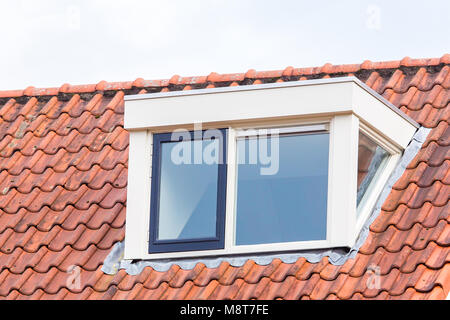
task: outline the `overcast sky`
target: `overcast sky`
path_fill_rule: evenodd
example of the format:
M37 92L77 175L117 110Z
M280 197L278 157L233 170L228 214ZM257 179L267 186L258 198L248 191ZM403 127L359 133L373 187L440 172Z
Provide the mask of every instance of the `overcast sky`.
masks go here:
M208 75L212 71L220 73L244 72L249 69L264 70L283 69L288 66L299 67L320 66L328 62L333 64L360 63L367 59L374 61L397 60L407 56L414 58L437 57L450 52L450 0L402 1L280 1L213 0L155 1L129 0L125 1L103 0L0 0L0 90L19 89L32 85L36 87L60 87L63 83L80 84L96 83L101 80L112 81L128 81L141 77L145 79L166 79L175 74L182 76Z

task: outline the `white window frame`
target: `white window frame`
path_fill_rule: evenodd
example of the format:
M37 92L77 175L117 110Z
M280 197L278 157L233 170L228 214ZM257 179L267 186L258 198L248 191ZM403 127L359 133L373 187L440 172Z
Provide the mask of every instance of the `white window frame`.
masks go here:
M336 232L329 222L329 218L335 212L327 205L327 231L325 240L283 242L279 243L269 243L249 245L235 245L236 235L236 194L237 188L236 184L237 172L237 139L248 136L246 130L249 129L264 129L275 128L279 129L280 136L285 133L299 133L308 131L317 132L329 132L331 141L331 134L329 130L331 119L323 119L322 121L312 122L297 123L297 126L283 126L283 123L273 123L260 126L250 125L252 126L241 126L237 128L231 127L228 128L227 190L226 222L225 227L225 254L237 254L262 252L294 250L300 248L304 249L321 248L325 248L331 246L330 235ZM330 185L332 182L328 175L328 195L330 192ZM328 164L332 160L329 152L329 159ZM327 171L330 172L330 165Z
M406 146L417 129L418 125L356 79L352 77L338 79L277 84L203 90L147 95L138 95L125 98L125 128L129 130L130 136L125 245L124 259L156 259L201 257L223 255L246 254L340 247L352 247L380 192ZM280 127L313 126L326 123L330 135L327 208L327 240L248 245L235 245L236 136L239 130ZM227 189L224 249L148 254L151 190L152 134L162 132L169 132L177 128L192 129L197 121L202 121L203 128L228 128L227 147ZM356 202L358 150L358 138L360 130L388 151L390 155L387 164L372 189L372 193L364 201L364 207L358 219ZM222 107L244 105L251 109L244 112L238 109ZM220 109L218 113L211 112L210 104ZM275 102L280 103L282 107L273 108ZM303 103L292 103L297 99ZM252 108L256 102L259 108ZM400 130L391 130L396 126Z

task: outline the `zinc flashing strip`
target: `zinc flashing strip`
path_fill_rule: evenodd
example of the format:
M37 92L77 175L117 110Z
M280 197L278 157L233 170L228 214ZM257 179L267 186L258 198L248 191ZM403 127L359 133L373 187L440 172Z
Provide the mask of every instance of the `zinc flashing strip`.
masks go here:
M288 264L295 263L299 258L303 257L311 263L317 263L325 256L329 257L329 261L334 265L342 265L349 259L354 258L368 236L370 226L377 217L381 211L382 206L391 191L392 187L403 174L407 166L417 154L425 141L431 129L423 127L420 127L405 150L399 162L386 183L370 215L364 224L354 245L350 250L342 248L307 250L292 252L259 254L219 256L207 257L170 259L158 260L142 260L134 263L130 260L123 260L124 245L124 241L116 243L111 251L106 258L102 267L102 271L107 274L116 274L118 270L123 269L130 275L136 275L141 273L144 268L148 266L157 271L163 272L168 270L174 263L184 270L190 270L194 268L196 264L202 263L209 268L216 268L224 261L235 267L240 267L249 259L260 265L267 265L271 263L273 259L277 258Z

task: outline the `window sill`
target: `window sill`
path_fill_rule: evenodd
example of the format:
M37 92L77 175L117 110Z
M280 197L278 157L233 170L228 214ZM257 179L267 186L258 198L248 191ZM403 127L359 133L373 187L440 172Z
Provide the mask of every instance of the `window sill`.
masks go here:
M219 267L221 263L225 262L235 267L242 267L249 259L260 265L269 265L274 259L278 259L285 263L295 263L298 259L302 257L313 263L319 262L323 257L328 256L331 263L339 265L344 263L352 254L353 251L349 248L333 248L293 250L284 252L278 250L277 252L266 252L238 254L219 254L207 256L199 256L171 258L145 259L134 261L131 259L123 259L124 251L124 242L118 242L105 260L101 270L107 274L116 274L118 270L123 269L130 275L137 275L141 273L145 267L149 267L160 272L164 272L170 269L174 264L185 270L191 270L199 263L203 264L208 268L215 268Z
M316 249L331 249L335 247L343 247L343 245L332 245L328 240L318 240L316 241L307 241L283 243L274 243L258 245L243 245L237 246L227 249L193 251L191 251L160 253L150 253L142 255L142 260L176 259L181 258L201 258L215 256L251 255L258 254L273 254L274 252L278 253Z

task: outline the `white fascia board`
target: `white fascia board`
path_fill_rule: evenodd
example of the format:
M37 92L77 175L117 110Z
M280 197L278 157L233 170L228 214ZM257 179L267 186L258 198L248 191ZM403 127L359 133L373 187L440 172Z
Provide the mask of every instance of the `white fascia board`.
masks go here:
M370 127L402 149L406 148L417 129L416 123L401 114L397 108L394 109L387 106L386 102L380 99L364 88L358 83L355 82L352 103L353 113L361 119Z
M211 124L221 124L228 125L244 121L278 119L325 114L351 112L352 92L352 84L343 82L331 85L321 84L306 86L275 87L262 90L216 91L206 94L162 95L146 99L130 100L125 101L125 118L124 123L126 129L154 129L178 126L188 126L194 123Z
M204 127L213 126L227 126L244 122L295 118L353 113L363 121L400 147L404 149L418 127L417 123L412 120L389 102L355 77L336 78L231 87L181 91L161 93L126 96L125 101L124 127L129 130L137 130L148 129L152 131L159 131L181 126L188 129L195 123L202 123Z

